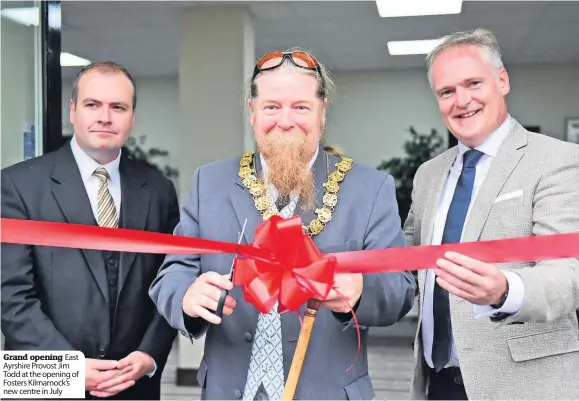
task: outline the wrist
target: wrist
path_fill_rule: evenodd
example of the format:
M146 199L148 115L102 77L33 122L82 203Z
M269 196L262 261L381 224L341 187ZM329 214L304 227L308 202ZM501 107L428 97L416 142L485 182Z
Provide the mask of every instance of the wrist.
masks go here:
M495 300L490 306L495 309L499 309L503 306L506 301L508 297L509 292L509 288L508 281L504 275L503 276L504 284L502 290L499 297L498 296Z

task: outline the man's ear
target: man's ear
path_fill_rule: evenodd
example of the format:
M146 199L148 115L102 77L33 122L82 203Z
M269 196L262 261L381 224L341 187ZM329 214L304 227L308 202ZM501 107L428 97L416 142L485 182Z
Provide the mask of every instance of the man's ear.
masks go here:
M504 67L499 70L498 79L499 77L499 84L501 89L501 93L504 97L505 96L510 92L510 79L508 74L505 68Z
M253 128L254 124L255 117L253 100L250 98L249 97L247 104L248 109L250 116L249 121L252 128Z
M322 130L325 129L326 125L326 116L328 103L328 99L326 98L325 97L323 101L322 118Z
M74 117L76 109L76 105L73 99L71 99L69 103L69 120L72 125L74 125Z

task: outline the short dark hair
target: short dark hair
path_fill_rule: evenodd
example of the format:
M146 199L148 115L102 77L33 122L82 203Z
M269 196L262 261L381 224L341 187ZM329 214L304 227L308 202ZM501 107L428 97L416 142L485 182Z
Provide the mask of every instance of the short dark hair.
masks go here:
M77 75L73 83L72 94L72 101L76 104L78 100L78 86L79 82L83 75L93 70L104 72L119 72L125 75L130 81L133 87L133 94L132 105L133 109L136 109L137 101L137 91L135 82L133 78L129 72L121 65L111 61L105 61L101 62L95 62L88 65L83 68Z

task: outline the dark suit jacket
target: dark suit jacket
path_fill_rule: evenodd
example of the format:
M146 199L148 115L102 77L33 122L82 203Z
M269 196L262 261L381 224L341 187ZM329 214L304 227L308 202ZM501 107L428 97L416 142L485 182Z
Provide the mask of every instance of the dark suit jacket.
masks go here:
M309 400L371 399L376 395L368 371L368 333L370 327L393 325L411 310L415 296L415 282L410 272L364 274L362 295L355 311L361 330L361 348L358 356L357 332L350 314L333 314L327 307L319 309L296 392L294 398ZM150 291L160 312L173 326L192 338L199 338L205 333L205 349L197 377L202 390L201 399L242 399L245 386L259 313L244 297L240 287L236 287L229 293L237 302L234 313L225 317L220 325L210 325L203 319L184 318L182 299L187 290L200 274L210 271L227 274L234 255L228 254L207 255L168 255ZM326 253L395 247L403 247L405 243L396 202L394 180L383 172L354 163L352 169L340 184L339 201L331 220L323 231L312 238L319 250ZM246 218L245 243L253 243L255 229L261 224L262 219L249 192L243 185L238 174L240 158L236 157L223 161L211 163L198 169L194 176L189 196L184 203L182 217L176 229L177 235L193 236L222 241L234 241ZM287 379L301 328L298 313L284 313L281 317L284 374ZM335 166L339 159L331 155L327 160L321 147L312 169L316 185L316 204L321 206L328 166ZM311 211L298 210L303 222L309 224L315 216ZM261 172L260 158L257 154L256 171ZM302 305L299 312L304 315L306 305Z
M161 376L176 333L158 313L148 294L148 290L163 260L163 255L122 253L119 258L116 306L110 302L105 264L109 261L104 251L3 244L1 250L1 320L6 350L80 350L87 358L120 359L138 349L153 357L158 369L152 378L144 377L131 388L116 396L131 399L159 399ZM6 168L1 173L1 214L3 218L11 218L96 225L87 193L69 143L59 150ZM172 233L179 218L178 200L173 184L159 172L139 162L123 157L119 165L121 180L121 202L120 227L157 232ZM111 323L109 311L115 318Z

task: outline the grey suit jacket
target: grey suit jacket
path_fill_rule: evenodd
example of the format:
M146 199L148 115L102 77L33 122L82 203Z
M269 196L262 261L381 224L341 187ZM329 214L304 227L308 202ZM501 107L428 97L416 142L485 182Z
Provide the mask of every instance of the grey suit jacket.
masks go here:
M506 319L474 318L473 304L451 295L451 319L464 382L469 399L579 399L579 333L576 311L579 307L579 259L566 259L535 263L510 263L498 265L504 269L510 269L520 275L525 286L524 303L519 313ZM579 146L527 131L515 122L493 163L475 201L464 230L464 242L579 231ZM405 225L405 233L409 245L430 244L437 205L446 177L457 154L457 147L453 147L420 167L415 177L412 208ZM427 367L424 361L421 335L422 307L420 310L414 355L415 359L411 396L415 399L425 399L428 380ZM420 306L423 300L426 271L419 271Z
M323 307L319 311L296 393L296 398L309 399L370 399L375 395L368 373L366 342L369 327L392 325L411 309L415 295L415 285L411 273L387 273L365 275L363 293L356 311L362 330L361 356L357 357L357 333L348 316L338 316ZM205 350L198 377L204 399L230 399L241 398L245 385L258 313L254 307L245 301L240 288L235 287L231 293L238 303L232 316L225 316L220 325L209 325L202 319L183 318L182 299L187 289L201 273L212 271L227 274L234 255L168 256L149 292L160 312L175 328L198 339L206 332ZM332 219L321 233L313 238L321 252L335 252L404 246L405 242L397 209L393 179L382 172L355 164L340 185L339 200ZM246 217L245 243L254 241L254 230L262 222L252 198L237 176L240 157L205 165L196 171L189 196L182 211L181 220L175 231L177 235L192 236L234 242ZM287 376L300 330L300 325L297 313L284 313L282 317L284 371ZM321 204L324 189L321 184L327 179L325 152L321 149L313 167L317 191L317 205ZM308 225L315 215L310 213L301 213L302 221ZM330 173L338 159L330 155L329 163Z

